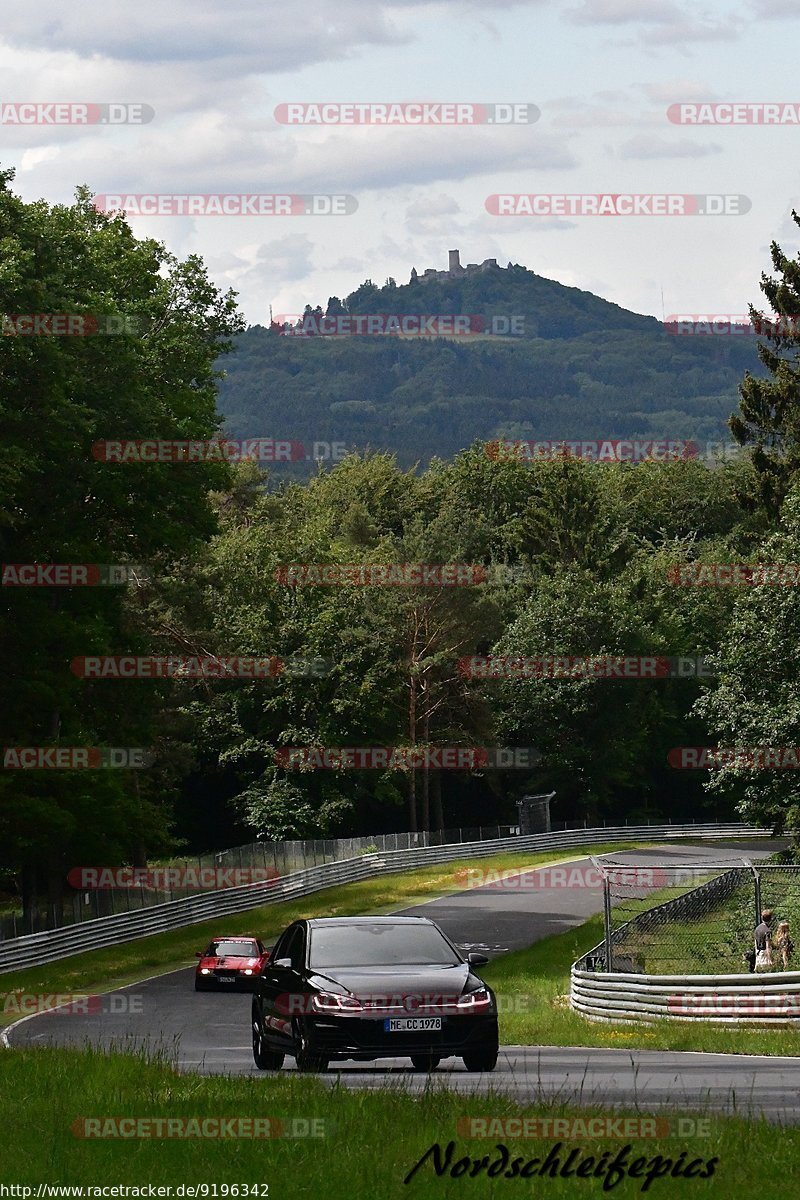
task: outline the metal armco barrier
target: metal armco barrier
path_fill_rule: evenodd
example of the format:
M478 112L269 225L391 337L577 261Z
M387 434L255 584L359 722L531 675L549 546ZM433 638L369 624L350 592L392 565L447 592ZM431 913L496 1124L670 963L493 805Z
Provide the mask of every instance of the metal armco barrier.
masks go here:
M423 848L368 855L298 871L279 879L215 891L138 910L0 942L0 974L65 958L77 954L141 938L280 901L302 897L330 887L435 864L514 851L546 851L581 848L589 844L631 841L648 842L685 838L707 839L770 836L770 830L743 824L597 827Z
M630 1024L649 1023L662 1020L699 1021L732 1025L770 1026L792 1024L800 1019L800 971L717 975L672 975L652 976L630 973L593 973L572 966L570 1000L571 1008L592 1020Z
M747 972L723 974L647 974L639 972L605 970L608 943L603 942L594 947L572 965L570 984L570 1007L590 1020L629 1024L651 1024L657 1021L699 1021L716 1024L743 1026L790 1026L800 1019L800 971ZM634 926L646 930L694 911L697 898L707 896L722 900L735 888L742 874L765 868L763 863L754 868L735 867L687 893L641 913L615 931L612 938L614 945L621 944L624 956L624 936ZM601 970L586 970L586 964L592 960Z

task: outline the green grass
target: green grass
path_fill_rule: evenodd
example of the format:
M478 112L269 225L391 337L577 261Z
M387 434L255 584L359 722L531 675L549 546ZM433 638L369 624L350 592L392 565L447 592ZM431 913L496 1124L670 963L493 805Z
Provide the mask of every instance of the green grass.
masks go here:
M106 991L193 963L195 953L215 935L251 932L269 942L295 918L387 912L463 889L455 873L466 868L483 868L495 871L571 861L595 854L634 848L644 843L592 845L563 853L509 853L430 866L402 874L392 874L315 893L308 897L266 905L248 912L188 926L181 929L74 956L41 966L0 974L0 1027L14 1022L19 1013L2 1011L3 993L18 992L39 995Z
M666 1020L647 1025L628 1025L589 1021L568 1007L569 977L572 962L603 939L603 918L597 915L579 927L540 942L527 949L503 955L481 969L481 974L499 995L501 1008L500 1019L501 1041L507 1044L628 1048L775 1055L800 1055L800 1031L795 1028L771 1029L718 1027L705 1023Z
M544 1158L557 1142L557 1137L468 1139L457 1127L462 1117L586 1117L605 1115L599 1105L580 1109L558 1102L523 1106L509 1097L464 1095L431 1089L416 1097L387 1089L354 1092L301 1077L204 1077L176 1074L168 1064L134 1056L42 1049L0 1054L0 1106L4 1151L0 1158L0 1182L34 1186L40 1183L90 1185L269 1184L269 1200L323 1197L327 1200L393 1200L403 1197L564 1197L605 1195L602 1179L546 1178L436 1177L429 1158L406 1186L403 1180L433 1144L455 1143L452 1163L463 1157L496 1159L498 1141L508 1147L511 1158ZM661 1157L686 1166L691 1159L718 1159L711 1179L660 1178L645 1192L645 1178L625 1178L610 1191L616 1197L689 1195L730 1200L756 1195L762 1200L786 1200L793 1192L789 1180L800 1172L800 1134L793 1129L781 1132L763 1122L707 1115L706 1137L681 1136L675 1125L660 1138L586 1138L561 1142L561 1164L572 1149L597 1161L606 1150L612 1158L627 1143L628 1159ZM72 1133L73 1122L106 1117L275 1118L325 1121L327 1137L306 1140L86 1139ZM641 1119L658 1115L641 1108L635 1115ZM676 1123L679 1115L665 1112L661 1117Z

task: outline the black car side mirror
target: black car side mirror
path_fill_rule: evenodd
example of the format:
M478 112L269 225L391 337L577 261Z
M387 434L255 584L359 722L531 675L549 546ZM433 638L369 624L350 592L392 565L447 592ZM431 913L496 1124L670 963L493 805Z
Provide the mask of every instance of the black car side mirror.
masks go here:
M291 959L287 957L288 958L280 958L270 962L271 966L281 969L291 969L293 964Z
M472 966L480 966L486 964L491 960L485 954L478 952L470 952L467 956L467 963Z

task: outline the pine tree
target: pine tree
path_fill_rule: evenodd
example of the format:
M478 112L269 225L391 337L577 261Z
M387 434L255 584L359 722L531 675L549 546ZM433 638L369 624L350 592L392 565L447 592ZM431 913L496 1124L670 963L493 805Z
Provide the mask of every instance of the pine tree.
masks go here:
M796 260L789 259L774 241L771 246L772 263L780 278L772 278L762 273L761 289L771 306L771 314L766 316L750 305L750 316L757 332L766 340L758 343L759 357L770 375L759 379L747 371L740 387L740 412L731 416L729 426L737 442L742 446L753 445L752 460L755 469L756 495L742 498L751 508L760 503L772 517L778 513L800 465L800 331L797 324L800 311L800 254ZM800 228L800 216L793 210L792 219Z

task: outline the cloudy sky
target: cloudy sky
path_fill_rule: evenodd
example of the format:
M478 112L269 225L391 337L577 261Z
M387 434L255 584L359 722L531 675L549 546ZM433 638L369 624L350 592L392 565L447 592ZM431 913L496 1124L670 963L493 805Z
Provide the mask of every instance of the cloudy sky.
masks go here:
M767 0L700 3L678 0L344 0L288 5L269 0L136 0L87 0L69 7L48 0L35 6L8 6L0 30L0 165L16 168L16 188L26 200L69 202L78 183L101 195L347 194L359 202L351 216L132 216L135 233L162 239L175 254L200 253L218 285L236 288L249 323L266 322L270 312L291 313L352 290L365 279L407 281L411 268L445 267L449 248L460 247L464 263L495 257L503 266L510 260L644 314L739 313L760 297L758 284L774 238L792 255L799 247L790 209L800 206L800 124L682 125L668 120L667 109L675 103L776 102L800 107L797 65L800 8ZM644 193L745 195L751 202L749 213L733 216L494 216L484 202L495 193ZM279 104L416 102L530 103L542 113L534 124L441 126L286 125L274 117ZM148 104L155 116L143 125L18 125L9 106L33 102Z

